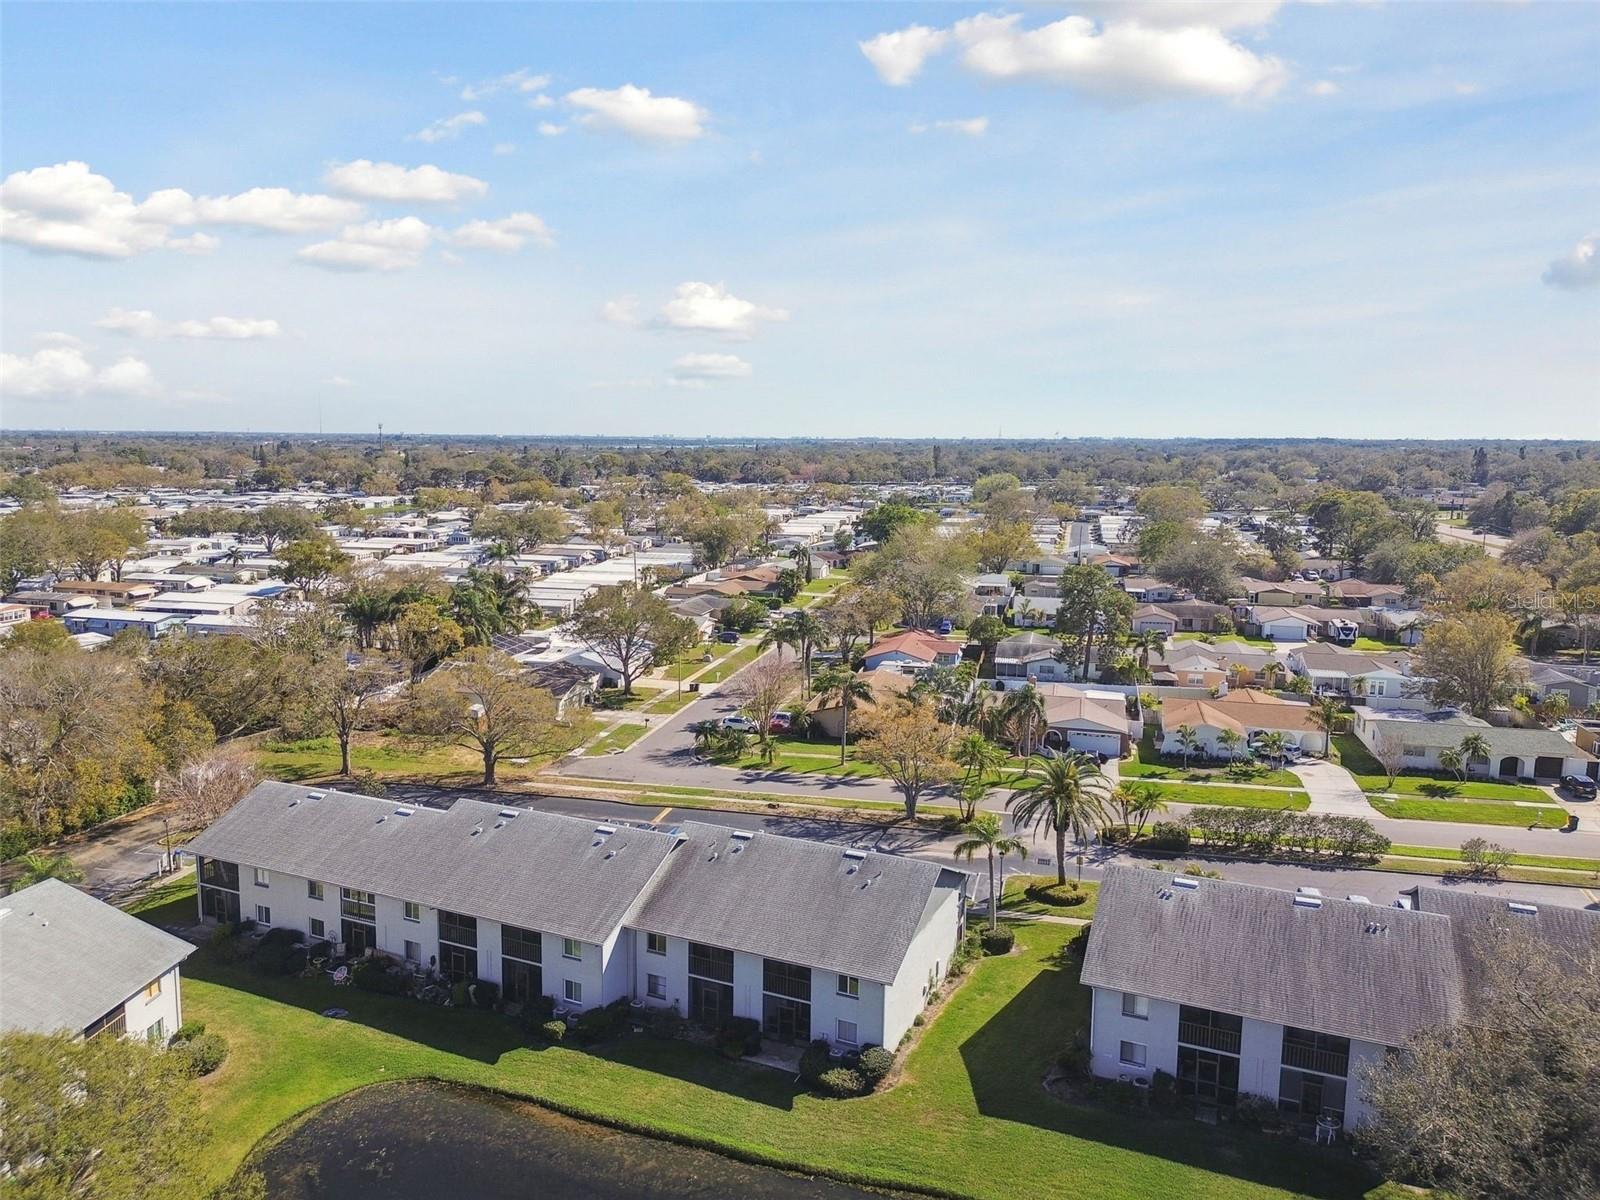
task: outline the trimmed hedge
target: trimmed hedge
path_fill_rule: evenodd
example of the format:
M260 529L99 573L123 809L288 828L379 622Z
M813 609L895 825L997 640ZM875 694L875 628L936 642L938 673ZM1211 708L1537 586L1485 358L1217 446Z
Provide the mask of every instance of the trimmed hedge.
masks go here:
M861 1051L856 1069L861 1076L867 1090L875 1090L893 1068L894 1056L892 1052L882 1046L871 1046Z
M567 1035L567 1026L564 1020L551 1019L544 1022L536 1028L536 1034L542 1041L552 1044L561 1043Z
M1007 926L1002 925L992 930L985 928L980 934L980 942L986 955L1003 955L1009 953L1015 945L1015 932Z
M827 1097L838 1099L850 1098L862 1095L866 1089L864 1081L859 1072L846 1067L835 1067L823 1072L816 1081L816 1086L820 1093Z
M228 1042L219 1034L203 1032L191 1039L173 1044L169 1052L180 1056L184 1061L186 1069L192 1077L201 1077L209 1074L218 1068L227 1057L229 1050Z
M1063 884L1031 885L1024 891L1027 897L1038 902L1057 907L1071 907L1081 905L1088 901L1090 894L1077 883L1070 882Z

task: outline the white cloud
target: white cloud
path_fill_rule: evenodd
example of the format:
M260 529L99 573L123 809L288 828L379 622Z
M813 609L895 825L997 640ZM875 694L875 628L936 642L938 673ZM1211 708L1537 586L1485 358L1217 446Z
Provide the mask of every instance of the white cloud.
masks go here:
M1550 263L1542 278L1547 285L1569 290L1575 290L1600 286L1600 234L1594 234L1581 239L1570 252Z
M128 310L113 308L110 313L96 323L98 327L131 336L153 339L181 338L187 339L244 340L277 338L282 331L278 321L271 319L218 316L205 319L193 319L171 322L161 320L148 310Z
M529 240L538 245L548 247L555 243L547 224L536 215L528 212L520 212L492 220L473 220L459 227L450 237L451 243L461 248L491 250L506 253L518 252Z
M538 131L542 136L551 137L558 136L566 132L566 126L546 121L541 121L538 126Z
M1040 81L1064 85L1107 100L1132 101L1165 96L1193 96L1240 99L1274 94L1288 78L1288 67L1277 57L1259 55L1225 34L1224 27L1261 24L1277 9L1274 3L1240 3L1215 6L1174 4L1107 8L1103 23L1077 14L1030 29L1024 27L1022 14L984 13L955 22L947 31L913 26L860 43L884 82L900 86L913 80L929 56L951 47L959 49L963 67L987 79L1003 81Z
M546 94L540 94L532 97L527 101L529 107L541 110L555 107L556 102L552 97Z
M1482 85L1471 82L1457 82L1453 88L1454 92L1458 95L1465 97L1476 95L1482 91Z
M1314 83L1307 89L1311 94L1321 97L1329 97L1337 94L1341 91L1340 87L1336 82L1324 79Z
M206 233L174 237L173 227L200 225L225 225L299 234L326 229L362 216L362 205L324 195L300 194L281 188L257 188L232 196L195 197L183 189L159 189L141 203L78 160L12 173L0 187L0 238L43 251L104 258L123 258L163 247L193 254L211 253L221 243Z
M582 88L568 93L565 98L568 105L581 111L576 120L588 129L618 131L643 140L667 142L681 142L697 139L705 133L704 123L709 117L707 110L688 100L676 97L655 96L647 89L628 84L615 89Z
M456 139L466 129L487 124L487 117L481 112L473 110L460 113L450 117L437 120L413 135L413 139L429 144Z
M981 137L987 132L989 125L989 118L980 116L975 118L938 120L930 123L919 123L911 125L908 130L915 134L923 134L931 131L955 133L970 137Z
M752 365L735 355L716 353L685 354L673 361L670 382L673 386L696 387L704 386L706 382L748 378L752 373Z
M507 142L501 142L494 145L492 151L497 156L507 156L515 154L517 150L517 146L513 143Z
M857 44L876 71L881 81L892 86L906 86L919 74L927 59L945 48L950 40L950 31L933 29L922 25L913 25L904 29L881 34Z
M679 284L672 299L663 306L658 321L664 326L679 330L718 333L740 339L752 336L759 322L778 322L788 320L789 314L785 309L762 306L732 295L723 284L690 281Z
M526 67L521 69L464 86L460 94L460 99L470 102L505 91L524 93L542 92L551 83L548 75L534 75Z
M428 203L452 203L485 195L489 189L486 182L467 175L448 172L432 164L409 168L391 163L361 159L331 167L324 177L329 186L341 194L377 201Z
M642 322L639 310L639 301L635 296L627 295L606 302L601 306L600 315L602 319L612 324L626 328L637 328Z
M37 345L46 346L63 346L83 348L85 344L82 339L73 334L61 331L47 331L35 334L33 340Z
M67 399L96 394L150 397L162 391L147 363L133 356L125 356L103 368L97 368L77 346L47 346L28 356L0 353L0 392L17 399Z
M353 271L396 271L416 266L433 238L435 230L418 218L410 216L346 226L336 239L303 247L296 256L303 261L330 270Z

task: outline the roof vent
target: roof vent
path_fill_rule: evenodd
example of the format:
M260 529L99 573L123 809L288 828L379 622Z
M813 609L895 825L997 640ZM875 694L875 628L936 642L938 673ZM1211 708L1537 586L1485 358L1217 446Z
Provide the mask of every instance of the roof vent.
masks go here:
M1293 900L1294 907L1308 909L1320 909L1322 906L1322 901L1320 897L1302 894L1296 894Z
M1389 931L1389 925L1375 921L1369 921L1364 927L1364 932L1369 935L1387 935Z
M1171 888L1163 887L1157 894L1159 899L1164 900L1169 900L1175 897L1175 893Z
M753 837L753 833L749 831L737 830L731 832L731 836L734 840L746 842L750 841Z
M388 818L388 814L386 814L378 817L376 823L384 823Z
M1188 891L1197 891L1199 887L1199 880L1193 877L1185 876L1175 876L1172 881L1172 886L1178 889Z
M1508 901L1507 908L1512 913L1521 916L1536 916L1539 910L1537 904L1515 901Z
M294 797L289 800L288 806L291 807L297 806L300 802L300 797Z
M401 806L394 809L394 815L404 817L408 817L414 814L415 810L412 808Z
M609 824L600 824L595 827L594 831L597 835L608 836L617 832L617 827Z
M1370 904L1372 903L1369 897L1359 894L1348 894L1345 899L1350 902L1362 904Z
M319 790L305 792L304 798L308 800L318 800L324 798L326 792Z
M516 809L501 809L498 816L504 820L509 820L514 819L518 814Z
M469 836L476 837L480 835L483 831L483 825L478 825L471 830Z
M1322 894L1319 888L1308 886L1301 886L1296 888L1297 895L1321 898Z

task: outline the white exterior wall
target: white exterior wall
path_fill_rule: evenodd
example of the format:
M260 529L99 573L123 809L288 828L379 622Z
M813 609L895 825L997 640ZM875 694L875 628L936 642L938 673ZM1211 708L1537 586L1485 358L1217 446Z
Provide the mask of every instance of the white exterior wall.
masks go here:
M895 980L885 991L883 1007L883 1036L881 1044L893 1050L912 1026L914 1017L924 1008L931 973L934 986L941 986L958 943L963 918L962 897L960 891L952 890L941 905L928 918L913 939ZM868 985L863 981L863 994Z
M162 1023L162 1039L170 1038L182 1022L179 968L174 967L160 977L161 988L158 996L146 999L143 989L127 1000L124 1005L126 1035L131 1038L146 1038L157 1021Z

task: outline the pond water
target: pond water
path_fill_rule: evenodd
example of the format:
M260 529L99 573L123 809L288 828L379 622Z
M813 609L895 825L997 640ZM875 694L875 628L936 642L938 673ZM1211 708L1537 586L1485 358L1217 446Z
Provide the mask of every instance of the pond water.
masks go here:
M376 1086L331 1102L251 1164L264 1174L271 1200L436 1200L441 1197L463 1200L613 1200L739 1197L751 1200L860 1200L881 1195L834 1182L801 1178L696 1150L571 1119L538 1107L470 1090L420 1082Z

